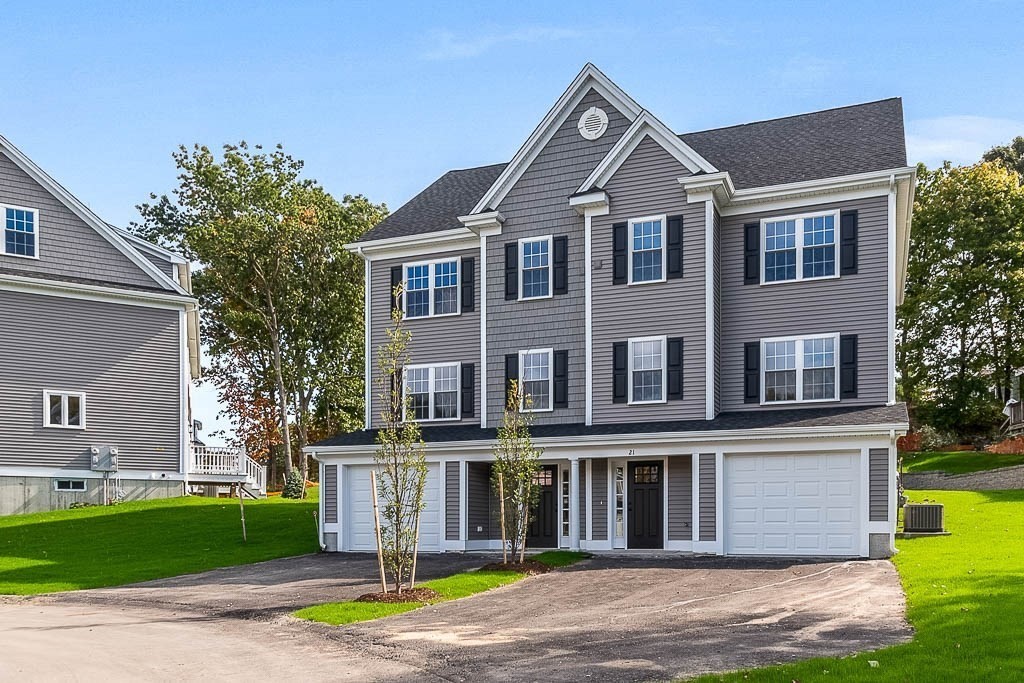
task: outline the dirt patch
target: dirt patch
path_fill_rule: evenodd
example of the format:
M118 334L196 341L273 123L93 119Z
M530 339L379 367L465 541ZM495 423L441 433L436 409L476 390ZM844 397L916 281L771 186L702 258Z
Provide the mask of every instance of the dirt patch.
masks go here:
M521 563L517 562L497 562L484 565L481 569L483 571L507 571L523 573L529 575L543 574L552 571L551 567L538 561L528 559Z
M440 599L442 596L434 590L424 587L404 590L401 594L391 592L385 593L378 592L363 594L354 601L361 602L399 603L418 602L429 602Z

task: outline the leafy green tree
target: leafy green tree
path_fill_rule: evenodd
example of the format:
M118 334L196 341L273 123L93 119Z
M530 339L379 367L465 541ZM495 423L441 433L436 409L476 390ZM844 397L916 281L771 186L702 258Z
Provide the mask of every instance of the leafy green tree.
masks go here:
M994 162L999 164L1010 170L1015 171L1020 177L1024 178L1024 137L1018 135L1007 145L993 147L983 155L983 160L987 162Z
M492 484L503 510L504 530L507 548L513 560L519 554L519 562L523 561L531 512L536 505L539 494L538 475L542 450L534 446L530 435L531 413L521 410L529 407L531 398L520 391L518 382L512 381L508 392L501 425L497 431L497 438L494 448L495 462L492 469Z

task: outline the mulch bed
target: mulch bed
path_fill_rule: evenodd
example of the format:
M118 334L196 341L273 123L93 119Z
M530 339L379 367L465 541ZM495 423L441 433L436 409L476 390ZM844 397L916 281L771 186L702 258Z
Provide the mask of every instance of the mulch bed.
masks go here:
M441 595L432 589L424 587L420 587L412 589L405 589L400 595L392 592L384 593L370 593L359 596L355 602L407 603L405 602L429 602L441 598Z
M523 563L515 562L497 562L484 565L480 570L489 571L509 571L523 573L530 575L543 574L551 571L551 567L535 560L527 559Z

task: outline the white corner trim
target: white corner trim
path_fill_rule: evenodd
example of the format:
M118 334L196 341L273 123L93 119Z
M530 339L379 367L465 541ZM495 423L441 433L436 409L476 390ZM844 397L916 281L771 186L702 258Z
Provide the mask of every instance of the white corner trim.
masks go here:
M183 308L179 313L178 323L179 329L179 342L180 408L179 416L180 462L180 472L184 477L187 485L191 453L191 445L189 436L191 432L191 376L188 341L187 318L187 313Z
M641 109L635 101L591 63L587 63L530 135L503 171L470 212L474 214L497 208L509 191L591 88L595 90L631 121L640 115Z
M888 195L887 208L887 274L886 278L887 294L887 342L886 346L887 358L887 404L895 404L895 380L896 306L897 297L896 286L899 276L896 271L897 232L896 227L897 192L894 178L892 187Z
M478 269L479 284L475 290L479 292L480 306L480 344L479 348L480 360L477 380L480 388L479 410L480 428L486 428L488 423L487 382L488 359L487 350L487 255L486 234L480 233L480 265Z
M692 173L716 173L717 169L677 136L652 114L644 110L578 188L576 194L585 193L594 188L602 188L623 163L646 137L650 137Z
M709 198L705 203L705 251L704 258L705 280L705 411L707 421L715 418L715 331L716 318L714 307L715 284L714 243L715 234L714 229L714 202Z
M164 289L184 295L188 295L180 286L136 250L109 225L69 192L1 134L0 137L0 149L24 172L37 182L68 209L98 233L153 280Z
M370 429L372 422L372 397L373 393L372 380L372 283L371 271L372 265L370 260L364 258L364 429ZM358 255L363 256L361 250Z

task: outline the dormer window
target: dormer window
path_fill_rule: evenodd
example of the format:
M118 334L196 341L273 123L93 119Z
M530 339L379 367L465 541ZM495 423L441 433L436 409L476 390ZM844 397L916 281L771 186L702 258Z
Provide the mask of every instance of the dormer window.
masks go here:
M0 206L3 218L3 234L0 243L0 255L30 258L38 258L38 215L37 210L10 206Z

